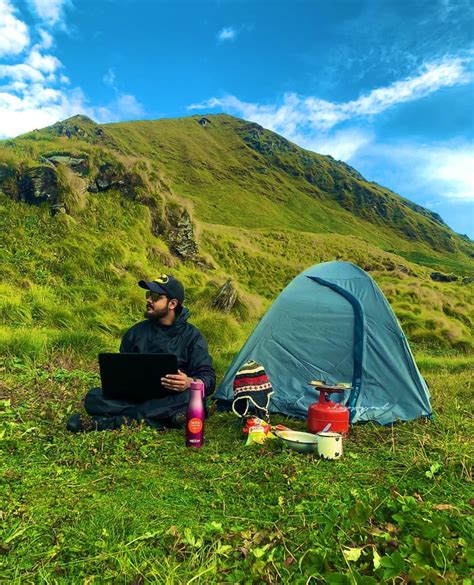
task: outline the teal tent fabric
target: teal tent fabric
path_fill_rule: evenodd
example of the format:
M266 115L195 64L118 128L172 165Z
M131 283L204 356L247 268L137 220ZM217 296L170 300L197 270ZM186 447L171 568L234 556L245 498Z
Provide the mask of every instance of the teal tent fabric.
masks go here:
M332 395L330 399L342 402L349 407L352 423L372 420L384 424L399 420L408 420L431 415L429 390L417 367L407 341L389 304L375 282L364 270L348 262L328 262L313 266L300 274L284 289L264 316L233 361L215 395L219 409L230 409L233 396L233 381L236 373L245 362L252 359L263 365L274 390L270 403L270 411L306 419L308 407L318 399L318 392L307 383L312 380L324 380L329 383L348 382L352 389L343 395Z

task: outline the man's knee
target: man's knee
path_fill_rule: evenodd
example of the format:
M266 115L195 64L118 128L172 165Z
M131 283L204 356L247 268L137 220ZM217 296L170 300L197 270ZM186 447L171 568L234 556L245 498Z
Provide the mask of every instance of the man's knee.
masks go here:
M86 394L84 398L84 407L87 413L91 415L99 415L104 414L107 410L107 402L103 395L102 388L100 387L96 387L89 390Z

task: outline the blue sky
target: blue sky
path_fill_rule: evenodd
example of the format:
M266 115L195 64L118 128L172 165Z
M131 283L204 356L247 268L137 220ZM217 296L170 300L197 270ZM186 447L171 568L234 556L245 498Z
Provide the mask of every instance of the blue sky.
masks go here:
M211 1L147 0L0 0L0 137L11 137L82 112L99 122L184 116L199 113L225 112L260 123L304 147L348 162L365 176L440 214L455 231L474 237L474 91L473 58L474 4L469 0L217 0Z

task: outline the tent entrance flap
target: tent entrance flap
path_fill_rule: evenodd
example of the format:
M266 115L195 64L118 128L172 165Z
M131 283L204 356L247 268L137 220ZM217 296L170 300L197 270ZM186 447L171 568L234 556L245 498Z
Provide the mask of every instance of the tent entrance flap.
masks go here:
M307 275L307 277L321 285L329 288L344 297L352 306L354 313L354 332L353 355L353 366L352 389L348 400L347 405L351 413L351 418L353 416L354 408L361 390L362 378L362 369L364 345L364 316L361 304L351 293L338 285L318 277Z

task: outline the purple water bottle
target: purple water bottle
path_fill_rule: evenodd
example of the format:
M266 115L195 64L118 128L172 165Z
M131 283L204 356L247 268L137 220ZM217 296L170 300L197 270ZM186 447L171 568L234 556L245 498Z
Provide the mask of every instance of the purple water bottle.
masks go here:
M187 410L186 425L186 447L201 447L203 443L204 427L204 421L205 417L203 400L204 396L204 385L202 381L198 380L193 380L190 387L190 397Z

